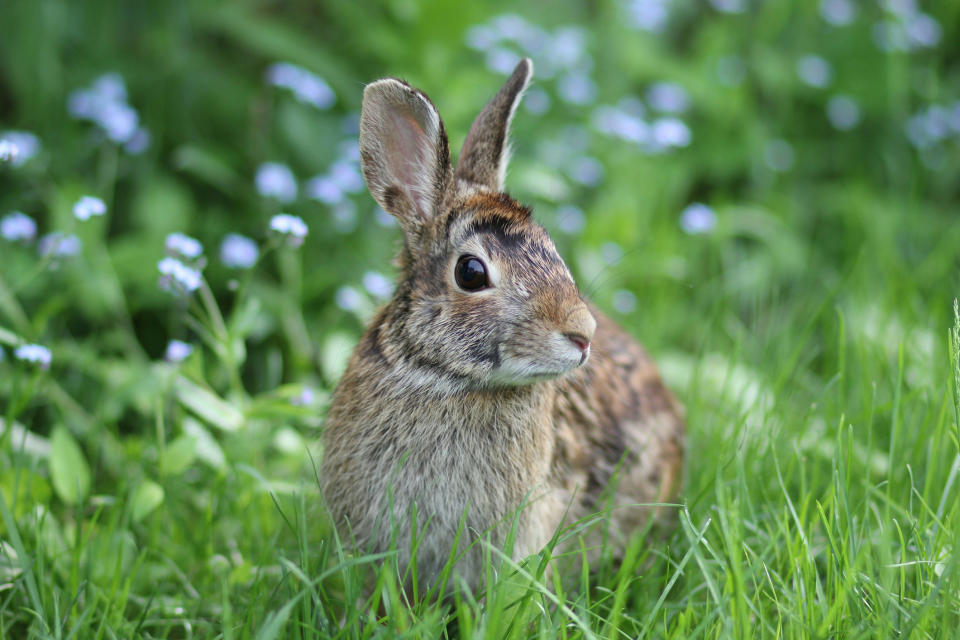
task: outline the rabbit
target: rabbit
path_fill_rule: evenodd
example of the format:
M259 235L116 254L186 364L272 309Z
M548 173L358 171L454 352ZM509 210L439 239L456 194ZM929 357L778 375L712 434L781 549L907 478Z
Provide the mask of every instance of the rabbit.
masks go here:
M685 426L683 411L642 347L581 296L570 272L544 229L533 221L531 211L504 192L509 126L534 69L525 58L472 124L454 170L443 122L428 96L400 80L386 77L364 88L359 137L363 177L375 201L398 220L404 241L398 257L399 277L393 298L377 313L355 349L333 395L325 423L321 487L330 514L344 538L373 553L396 549L400 570L406 572L416 545L416 579L422 588L436 583L461 531L455 571L472 589L481 586L485 573L480 543L463 552L480 535L501 546L514 526L513 557L519 559L540 551L559 527L612 506L606 540L622 550L631 533L641 529L654 509L637 503L662 503L676 499L683 469Z

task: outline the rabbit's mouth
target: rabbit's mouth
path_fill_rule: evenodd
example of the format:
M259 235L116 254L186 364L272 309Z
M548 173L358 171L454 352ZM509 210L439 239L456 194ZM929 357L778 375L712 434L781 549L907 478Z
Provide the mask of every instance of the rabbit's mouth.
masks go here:
M540 340L533 344L528 343L515 346L503 343L500 347L500 363L490 374L490 381L499 385L518 386L557 378L585 364L589 358L590 343L579 336L571 337L555 331L545 339Z

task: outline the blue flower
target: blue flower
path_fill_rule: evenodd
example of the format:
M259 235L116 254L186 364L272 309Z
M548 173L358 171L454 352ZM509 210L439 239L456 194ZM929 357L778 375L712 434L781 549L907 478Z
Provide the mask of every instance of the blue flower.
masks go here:
M394 285L392 281L382 274L373 271L369 271L363 275L363 284L365 289L376 298L385 299L391 296L394 290Z
M30 217L19 211L14 211L3 218L0 222L0 236L9 241L32 241L36 235L37 229L36 222Z
M46 347L35 344L25 344L17 347L14 351L14 356L21 361L33 363L45 370L49 368L52 358L51 351Z
M4 139L0 139L0 163L11 162L11 163L15 161L19 153L18 147L11 141Z
M821 0L819 7L821 17L828 23L834 26L844 26L850 24L855 19L857 11L856 5L850 0Z
M174 255L179 255L185 258L193 260L201 256L203 252L203 245L196 239L179 232L175 232L167 235L165 242L165 246L167 251Z
M245 236L234 233L230 233L225 236L220 247L220 258L224 265L230 268L237 268L244 269L252 267L256 262L259 256L259 250L255 241Z
M820 56L814 55L804 55L796 62L796 70L798 75L803 82L809 86L819 88L827 87L831 83L833 74L831 65L828 61Z
M73 208L73 214L78 220L85 221L94 216L101 216L105 214L107 209L105 204L102 199L92 196L84 195L75 204Z
M669 0L630 0L627 4L627 11L633 26L639 29L652 32L660 32L664 30L669 17Z
M346 311L354 312L360 309L364 306L364 300L362 294L354 287L347 285L341 287L336 291L335 300L337 306Z
M15 150L6 161L10 162L12 166L16 168L24 165L37 155L40 150L40 142L36 135L26 131L17 131L11 130L3 133L0 137L0 143L5 142L9 153L11 149Z
M289 63L283 62L271 65L266 72L267 81L272 85L290 90L298 100L320 109L328 109L335 103L335 94L325 80L303 68Z
M291 169L284 164L272 162L260 164L257 171L255 181L258 193L265 197L271 197L283 203L289 203L296 199L298 189L296 179Z
M181 362L191 355L194 350L193 345L179 340L171 340L168 345L165 352L165 360L172 363L177 363Z
M689 127L682 121L676 118L662 118L653 122L651 133L652 150L657 151L664 149L675 147L685 147L690 144L692 137Z
M678 84L669 82L658 82L650 86L646 93L647 101L654 110L667 113L681 113L685 112L689 109L690 101L689 94L684 87Z
M557 89L558 93L563 100L571 104L580 105L588 104L596 98L597 88L592 79L585 73L577 71L573 71L564 75L559 79Z
M78 254L82 248L82 242L76 235L66 235L61 232L56 231L45 235L40 238L37 246L39 254L44 257L51 256L56 258L63 257L70 257Z
M308 198L318 200L328 205L336 204L342 201L344 197L343 190L331 176L327 175L318 175L311 179L304 185L305 193Z
M287 237L288 243L292 246L299 246L308 233L308 228L304 221L299 217L286 213L281 213L272 217L269 225L271 230Z
M619 313L627 314L633 311L636 306L636 296L631 292L625 289L620 289L613 292L613 306Z
M166 257L158 263L158 268L162 276L161 281L161 288L169 291L183 293L192 293L200 287L202 282L202 275L200 271L184 264L178 259L171 257Z
M583 230L586 222L586 218L583 211L578 207L569 204L561 207L556 211L557 226L563 233L570 234L576 234Z
M716 215L713 209L705 204L697 202L689 205L682 211L680 223L683 230L689 234L703 234L712 231L716 225Z
M90 121L97 125L112 143L123 145L132 153L142 152L149 143L149 133L139 125L139 116L136 110L127 103L128 96L123 77L117 73L107 73L94 80L90 87L76 90L69 95L67 104L68 112L75 118Z
M843 131L850 130L858 124L860 119L860 108L856 101L851 97L844 95L838 95L830 98L826 108L829 121L836 129Z

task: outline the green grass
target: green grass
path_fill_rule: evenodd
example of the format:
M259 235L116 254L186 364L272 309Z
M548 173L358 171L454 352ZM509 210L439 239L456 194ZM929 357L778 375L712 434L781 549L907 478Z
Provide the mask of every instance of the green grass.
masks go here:
M253 177L263 161L286 162L303 184L339 158L366 81L394 73L431 94L458 150L473 116L501 80L463 40L468 29L509 11L509 4L228 2L13 2L0 4L0 130L31 130L43 146L24 166L0 165L0 217L19 209L37 220L41 232L75 233L84 243L79 255L53 261L38 257L35 243L0 242L0 638L370 638L374 637L713 638L940 638L956 635L960 620L960 325L955 300L960 294L960 157L957 131L918 148L905 133L911 116L960 100L958 8L948 1L928 4L943 30L937 46L885 53L874 44L873 25L892 16L864 3L850 26L829 27L810 2L769 2L746 14L724 15L701 3L675 2L663 34L630 28L621 2L566 3L524 15L551 33L567 25L582 26L596 97L584 106L563 101L557 79L537 77L551 104L545 113L517 112L509 186L554 236L585 292L648 346L688 412L688 458L676 529L665 536L638 534L623 560L576 563L582 524L560 533L544 552L517 564L488 544L488 583L471 593L450 576L453 597L403 592L404 567L355 550L331 529L317 490L324 411L346 357L380 298L362 287L367 270L388 275L398 231L380 224L367 193L349 194L356 218L304 196L287 205L257 194ZM594 109L644 92L655 81L679 82L689 92L691 145L655 156L594 129ZM108 70L120 73L152 143L142 155L127 153L66 113L68 96ZM205 243L204 287L187 299L157 288L165 236L177 230ZM310 108L263 82L266 67L290 61L323 76L337 96L331 109ZM253 270L230 270L218 260L219 241L229 231L256 238L262 254ZM270 217L283 209L303 217L311 231L302 247L289 247L266 231ZM830 87L818 90L797 79L796 61L811 53L831 62ZM855 98L861 119L849 132L831 127L824 110L836 94ZM683 232L680 211L698 200L714 208L717 226L703 235ZM600 161L604 177L595 185L578 183L563 163L582 155ZM108 214L81 223L70 212L83 193L104 198ZM16 359L14 348L39 343L53 352L49 371ZM195 347L179 365L164 361L164 349L176 337ZM790 145L793 165L776 170L766 159L781 139ZM584 211L583 231L563 232L567 203ZM743 73L739 84L717 82L720 62Z

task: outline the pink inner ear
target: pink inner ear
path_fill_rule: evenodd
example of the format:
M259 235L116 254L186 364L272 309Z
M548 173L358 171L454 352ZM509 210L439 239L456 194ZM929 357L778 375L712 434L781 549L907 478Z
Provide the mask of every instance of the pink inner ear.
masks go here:
M388 130L385 137L385 151L388 157L388 165L394 179L411 200L420 215L424 217L431 215L433 180L432 174L435 170L434 151L430 138L421 125L412 114L395 109L389 111Z

